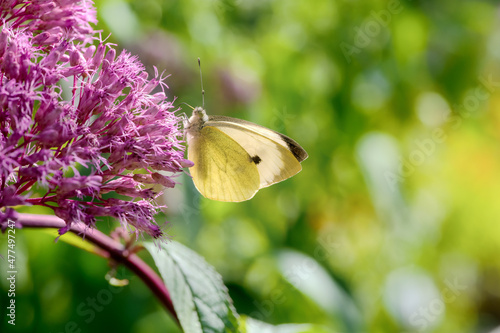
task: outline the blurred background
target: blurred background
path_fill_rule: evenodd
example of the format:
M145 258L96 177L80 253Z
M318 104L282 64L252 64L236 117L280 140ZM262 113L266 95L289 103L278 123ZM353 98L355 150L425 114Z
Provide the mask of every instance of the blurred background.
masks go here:
M280 0L181 0L96 0L99 26L107 40L138 55L152 74L154 66L168 74L169 96L190 116L191 110L180 102L197 106L202 104L197 58L201 57L207 113L246 119L283 133L297 140L309 154L301 172L291 179L260 191L252 200L239 204L214 202L200 197L187 176L178 179L182 184L165 192L166 211L158 221L169 221L169 235L201 254L222 274L238 312L269 323L315 323L327 332L499 332L500 322L500 148L500 9L495 1L401 1L317 0L313 2ZM13 328L2 319L2 331L55 332L180 332L169 316L139 279L121 267L116 276L130 280L130 285L112 294L111 300L92 306L90 301L110 292L105 276L109 269L106 261L62 242L54 243L54 236L33 229L17 232L17 324ZM104 220L99 227L111 231L116 222ZM7 283L3 274L1 298L6 297Z

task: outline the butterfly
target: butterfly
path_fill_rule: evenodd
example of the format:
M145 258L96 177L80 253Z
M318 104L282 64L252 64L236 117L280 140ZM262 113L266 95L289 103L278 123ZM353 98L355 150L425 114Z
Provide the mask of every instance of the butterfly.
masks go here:
M231 202L239 202L251 199L258 190L291 177L301 171L301 164L308 156L305 150L294 140L282 134L251 122L235 118L214 115L208 116L202 107L195 107L192 114L185 124L185 130L188 147L188 158L195 164L189 169L195 185L199 192L205 197L213 200Z

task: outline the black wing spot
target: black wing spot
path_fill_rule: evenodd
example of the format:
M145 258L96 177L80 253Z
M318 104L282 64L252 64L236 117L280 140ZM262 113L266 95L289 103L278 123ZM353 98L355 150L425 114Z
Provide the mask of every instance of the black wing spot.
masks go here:
M257 165L262 161L261 158L257 155L253 156L250 157L253 163L255 163Z

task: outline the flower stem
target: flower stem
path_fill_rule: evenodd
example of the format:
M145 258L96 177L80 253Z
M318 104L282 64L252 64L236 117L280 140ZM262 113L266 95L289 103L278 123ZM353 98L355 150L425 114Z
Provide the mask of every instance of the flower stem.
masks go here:
M72 223L70 231L95 245L101 249L99 255L108 259L111 259L122 264L138 276L149 288L170 313L177 323L179 323L169 292L162 280L154 270L143 261L140 257L126 249L124 245L116 241L99 231L94 229L90 229L84 224L80 222ZM67 225L62 219L52 215L24 214L19 214L17 220L16 227L21 228L61 228Z

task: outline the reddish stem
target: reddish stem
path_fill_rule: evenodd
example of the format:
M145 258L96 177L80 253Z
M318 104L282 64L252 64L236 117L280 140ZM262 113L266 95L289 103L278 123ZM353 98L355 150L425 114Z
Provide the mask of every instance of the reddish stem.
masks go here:
M105 258L110 259L122 264L138 276L149 288L153 293L171 314L175 320L179 323L170 295L163 281L154 270L143 261L140 257L126 249L124 245L116 241L99 231L94 229L89 229L84 223L78 222L72 224L70 231L95 245L103 251L97 254ZM19 214L17 221L20 225L15 227L28 228L55 228L59 229L67 225L64 220L52 215L23 214Z

